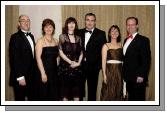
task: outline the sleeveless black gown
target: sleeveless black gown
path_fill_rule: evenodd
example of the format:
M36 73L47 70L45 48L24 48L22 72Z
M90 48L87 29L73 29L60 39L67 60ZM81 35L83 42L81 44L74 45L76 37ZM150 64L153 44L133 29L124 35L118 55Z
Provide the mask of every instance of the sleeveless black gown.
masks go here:
M53 101L58 100L59 98L59 89L58 91L59 86L57 72L57 64L58 50L58 46L50 46L48 47L43 47L43 49L41 57L43 64L45 72L47 76L48 81L46 82L48 83L43 83L41 79L40 77L40 85L39 90L40 100Z

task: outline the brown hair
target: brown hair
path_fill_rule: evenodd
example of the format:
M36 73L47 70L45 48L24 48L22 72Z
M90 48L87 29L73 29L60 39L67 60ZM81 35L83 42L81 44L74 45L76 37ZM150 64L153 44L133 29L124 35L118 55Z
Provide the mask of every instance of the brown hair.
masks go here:
M122 41L121 40L121 35L119 27L116 25L112 25L109 30L108 33L108 42L111 42L111 37L110 33L113 28L118 30L119 36L118 34L117 41L118 42Z
M85 19L86 21L86 17L89 16L93 16L95 19L96 22L96 15L92 13L88 13L85 15Z
M129 17L126 19L126 23L127 25L127 21L131 19L134 19L136 21L136 25L138 25L138 18L134 17Z
M74 35L76 35L78 31L78 25L76 19L72 17L70 17L66 19L64 28L63 29L63 34L68 34L68 24L72 22L76 23L75 24Z
M55 25L54 21L48 18L46 19L44 19L42 25L42 34L45 35L44 27L50 25L53 27L53 31L52 36L55 32Z

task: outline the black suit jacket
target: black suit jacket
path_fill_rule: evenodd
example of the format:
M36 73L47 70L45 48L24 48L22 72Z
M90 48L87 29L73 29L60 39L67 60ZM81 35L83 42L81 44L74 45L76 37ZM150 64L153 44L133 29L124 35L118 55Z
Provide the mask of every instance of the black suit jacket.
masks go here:
M33 56L31 47L29 42L24 33L20 30L18 32L12 35L11 36L9 46L9 50L10 66L11 69L10 74L10 85L13 86L18 84L17 79L19 77L24 76L27 83L29 83L30 82L34 72L35 67L36 63L35 56L35 53L33 58ZM29 36L32 38L35 48L35 45L34 36L32 35ZM34 50L35 52L35 49Z
M80 36L82 40L82 44L84 56L83 59L86 57L86 61L88 64L88 66L90 66L95 69L101 69L101 51L103 44L104 44L108 41L106 41L106 37L105 32L97 28L95 28L87 44L86 49L85 48L85 28L80 30L79 31L79 36Z
M124 79L127 83L128 82L136 83L137 77L139 76L144 78L144 82L142 83L146 83L148 80L148 75L150 64L151 57L150 44L149 39L141 35L137 34L128 47L125 55L124 56L123 71ZM126 38L124 42L125 44L126 40Z

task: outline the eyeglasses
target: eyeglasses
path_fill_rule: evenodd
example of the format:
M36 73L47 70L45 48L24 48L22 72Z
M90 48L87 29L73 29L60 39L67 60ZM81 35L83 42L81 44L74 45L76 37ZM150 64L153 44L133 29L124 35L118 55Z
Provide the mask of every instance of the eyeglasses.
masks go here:
M31 21L29 20L21 20L18 22L27 23L25 22L29 23Z

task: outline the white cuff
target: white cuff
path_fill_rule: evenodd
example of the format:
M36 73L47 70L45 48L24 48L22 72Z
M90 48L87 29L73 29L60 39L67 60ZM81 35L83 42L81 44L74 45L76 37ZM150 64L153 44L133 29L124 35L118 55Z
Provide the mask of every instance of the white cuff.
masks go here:
M17 81L25 79L24 76L20 76L22 77L17 78Z

